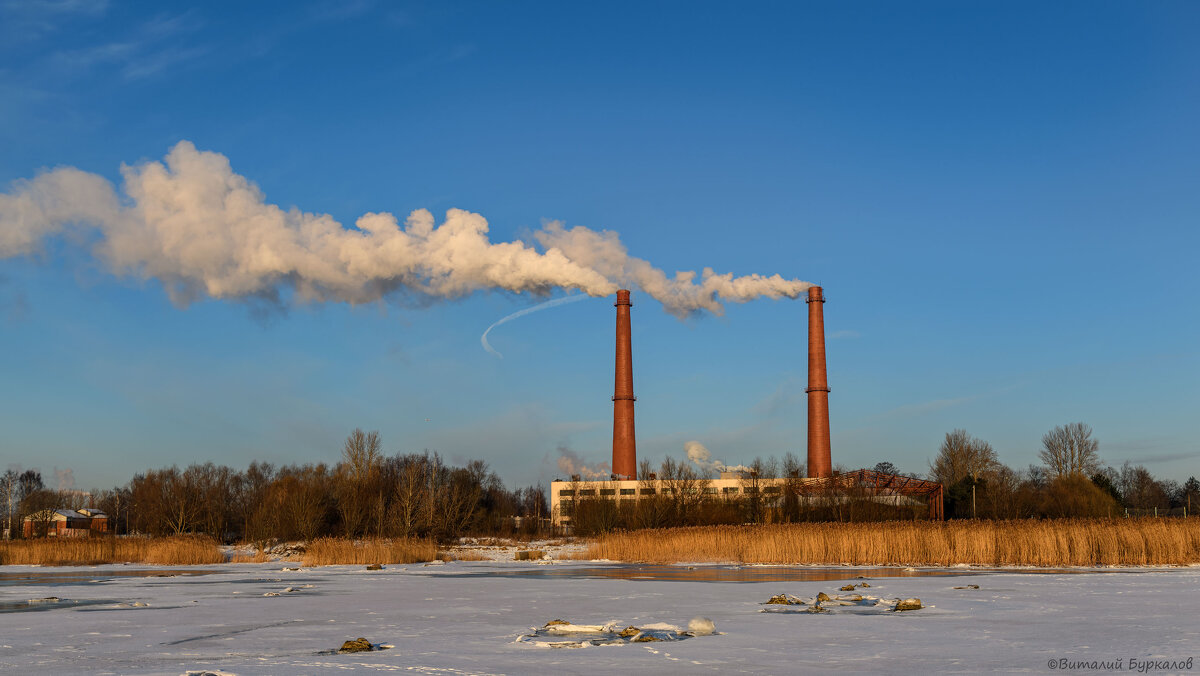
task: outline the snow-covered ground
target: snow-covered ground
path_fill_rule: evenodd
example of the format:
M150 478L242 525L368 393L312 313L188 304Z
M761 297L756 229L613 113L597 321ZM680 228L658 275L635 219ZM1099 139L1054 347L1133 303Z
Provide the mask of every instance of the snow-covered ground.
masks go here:
M1171 661L1175 668L1147 670L1187 673L1188 658L1200 661L1200 567L1055 573L953 571L949 576L893 577L841 568L823 581L732 582L611 578L596 562L457 562L434 565L396 565L374 572L355 565L293 570L295 564L232 564L192 569L217 573L168 577L116 577L146 567L116 566L70 568L0 567L0 609L23 608L29 599L59 598L0 615L0 674L182 674L192 671L257 674L410 672L436 674L681 673L807 673L830 670L883 673L966 672L995 669L1044 673L1072 663L1107 662L1136 674L1141 660ZM829 604L828 612L803 612L804 606L765 606L767 599L782 593L811 603L820 592L847 598L840 586L866 583L851 592L864 597L863 603ZM357 637L393 647L379 652L340 654L328 652ZM920 597L925 609L890 613L888 599ZM682 578L729 570L730 566L681 566ZM711 618L716 634L686 631L695 617ZM15 583L11 574L55 575L57 579ZM636 633L617 634L629 625L658 640L635 641ZM553 619L572 623L544 628Z

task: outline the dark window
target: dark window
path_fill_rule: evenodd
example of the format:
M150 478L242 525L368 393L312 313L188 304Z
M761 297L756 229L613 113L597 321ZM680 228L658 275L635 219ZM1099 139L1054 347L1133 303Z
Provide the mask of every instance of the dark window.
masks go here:
M627 488L629 489L623 488L620 491L620 495L635 495L637 489Z
M575 490L559 490L559 497L574 496L575 494Z
M652 488L645 488L641 489L641 495L655 495L656 491Z
M600 495L605 496L610 496L615 495L615 489L608 488L610 489L600 489Z

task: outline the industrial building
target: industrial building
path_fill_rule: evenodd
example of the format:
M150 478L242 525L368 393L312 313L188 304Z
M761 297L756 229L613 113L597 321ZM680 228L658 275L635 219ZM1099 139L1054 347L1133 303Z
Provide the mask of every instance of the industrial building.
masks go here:
M630 290L618 290L615 306L617 311L613 406L612 475L608 480L583 480L578 476L551 482L551 512L553 526L569 529L576 505L583 500L612 500L622 507L636 505L638 500L658 498L682 491L695 492L695 498L713 500L760 500L770 505L790 496L808 503L836 501L853 494L863 496L872 502L902 506L925 503L929 519L943 519L943 487L935 482L866 470L838 473L833 471L829 419L829 388L827 379L823 307L825 300L821 286L811 286L807 294L809 339L808 344L807 431L807 477L764 478L745 472L722 472L719 479L702 478L685 484L652 475L638 478L637 470L630 310L632 306Z

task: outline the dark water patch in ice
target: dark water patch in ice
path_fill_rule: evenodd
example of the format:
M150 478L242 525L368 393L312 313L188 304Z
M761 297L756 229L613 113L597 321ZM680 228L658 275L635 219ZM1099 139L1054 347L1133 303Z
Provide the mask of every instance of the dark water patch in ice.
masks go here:
M693 567L641 564L615 564L602 566L575 567L571 566L553 567L545 566L534 569L484 569L438 574L449 577L520 577L582 579L587 578L651 581L729 582L816 581L847 580L857 576L876 577L915 577L973 575L979 572L966 570L941 570L889 568L801 568L785 566L697 566Z
M483 566L432 573L442 577L494 577L517 578L612 579L640 581L726 582L790 582L837 581L857 579L970 576L1000 573L1011 574L1078 574L1116 571L1088 569L1021 569L864 567L824 567L740 565L698 565L694 566L651 564L610 564L601 566L540 566L536 568L498 568Z
M107 569L105 570L89 570L49 571L37 570L14 572L0 572L0 587L50 584L57 585L94 584L122 578L192 577L213 574L221 571L210 569L149 569L117 570Z
M85 608L80 608L78 612L111 612L137 610L144 612L172 610L184 608L190 608L195 606L188 604L166 605L153 605L137 602L128 602L124 603L114 603L111 605L98 606Z
M116 603L116 600L92 599L83 600L51 598L16 601L8 601L0 602L0 613L34 612L54 610L66 608L80 608L84 606Z

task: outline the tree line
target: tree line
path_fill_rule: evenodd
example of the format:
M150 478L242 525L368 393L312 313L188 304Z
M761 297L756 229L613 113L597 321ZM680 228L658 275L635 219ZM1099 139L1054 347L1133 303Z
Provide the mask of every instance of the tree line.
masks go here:
M1195 514L1200 508L1200 484L1194 476L1181 483L1156 479L1145 467L1127 462L1118 469L1102 464L1091 428L1080 422L1054 428L1043 436L1038 464L1019 471L1002 464L992 446L960 429L947 433L926 475L902 474L891 462L879 462L871 469L881 474L927 479L942 484L945 517L1002 519L1094 517ZM668 458L657 471L643 461L638 476L658 479L639 484L637 501L606 499L587 490L581 498L582 484L566 489L576 496L569 505L562 503L577 535L587 535L623 529L752 523L780 523L806 521L859 521L925 518L928 507L909 501L881 501L869 487L834 484L815 492L805 480L805 465L790 453L783 458L756 458L741 474L737 499L729 499L710 487L715 472ZM834 473L844 473L846 468L836 467Z
M35 534L47 531L52 509L96 507L108 513L112 532L163 535L200 533L225 541L271 542L333 536L351 537L392 536L449 540L465 535L544 534L549 513L545 488L539 485L509 491L482 460L449 466L437 453L384 455L379 433L356 430L344 442L340 462L278 466L254 461L244 470L208 463L139 472L125 485L92 494L48 489L36 470L0 474L0 504L13 537L21 537L21 516L36 514L46 522L34 525ZM1090 426L1073 422L1045 433L1039 455L1041 463L1019 471L1001 463L992 445L960 429L947 433L925 478L942 484L947 518L1045 518L1188 513L1200 511L1200 484L1194 476L1181 483L1155 478L1145 467L1127 462L1118 469L1102 464ZM804 483L805 465L790 453L781 458L757 458L743 471L737 500L709 493L713 471L668 457L656 470L648 461L640 464L639 500L576 499L569 506L576 535L623 529L740 523L873 520L922 518L924 505L880 502L866 489L832 489L818 496ZM872 469L883 474L901 474L891 462L878 462Z
M1032 465L1022 470L1009 467L1000 462L991 444L960 429L947 433L930 468L929 477L945 486L946 516L953 518L1093 517L1098 516L1169 514L1193 514L1200 509L1200 483L1193 475L1183 483L1157 479L1143 466L1126 462L1119 468L1105 465L1099 457L1099 443L1089 425L1078 422L1055 427L1043 436L1039 457L1042 465Z
M448 465L438 453L384 455L379 434L356 429L345 441L340 462L280 466L254 461L245 470L209 463L149 470L135 475L126 485L92 494L47 489L37 471L9 472L0 477L0 505L4 505L13 536L21 536L20 517L61 508L97 507L107 513L112 532L154 535L206 534L225 542L248 541L263 546L275 541L310 540L323 536L360 537L408 537L450 540L464 535L481 534L507 535L538 532L548 512L544 487L532 486L509 491L484 461L474 460L463 466Z

